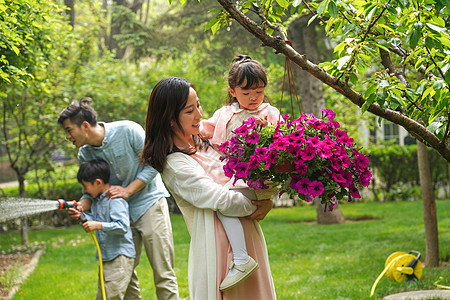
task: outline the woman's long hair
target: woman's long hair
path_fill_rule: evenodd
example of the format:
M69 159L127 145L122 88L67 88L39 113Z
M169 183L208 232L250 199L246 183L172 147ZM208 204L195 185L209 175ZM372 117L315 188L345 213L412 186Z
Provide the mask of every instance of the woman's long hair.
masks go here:
M195 87L190 82L184 79L176 77L170 77L162 80L154 87L150 96L148 107L146 120L145 141L144 148L141 157L141 163L150 165L155 168L158 172L162 172L166 162L167 156L171 152L179 150L174 148L173 139L174 132L170 122L178 123L178 128L182 129L179 119L179 115L181 111L186 105L189 94L189 89ZM195 152L195 149L191 151L182 151L190 154ZM195 141L200 141L196 137Z

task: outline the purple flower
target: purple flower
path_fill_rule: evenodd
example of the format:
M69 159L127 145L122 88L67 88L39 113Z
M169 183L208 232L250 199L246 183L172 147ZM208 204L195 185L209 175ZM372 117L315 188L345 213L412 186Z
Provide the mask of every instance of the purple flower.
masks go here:
M266 164L265 168L266 170L269 169L272 164L275 164L278 153L274 150L269 152L268 153L266 157Z
M312 181L310 184L309 194L314 197L314 198L323 194L324 190L324 186L322 182L318 181Z
M236 177L239 178L244 178L248 176L249 172L249 164L245 162L238 162L235 169L236 169Z
M306 174L308 170L308 166L302 161L296 161L295 164L295 169L298 173L302 175Z
M234 173L233 169L227 164L226 163L223 167L224 172L225 176L230 177L228 178L232 178L234 174Z
M318 147L318 153L319 157L327 159L331 158L333 154L332 152L332 148L324 143L320 143Z
M341 186L348 187L353 183L353 179L352 174L348 171L344 171L342 174L343 180L341 184Z
M331 168L333 168L335 170L339 170L341 169L341 165L339 159L335 157L331 157L330 160L331 165L330 163Z
M308 203L313 201L314 197L313 196L308 194L309 195L305 195L305 202L309 202Z
M328 109L322 109L322 113L324 114L324 119L325 117L327 118L331 121L333 121L336 115L332 110Z
M229 141L226 141L220 145L218 149L219 149L220 153L221 152L227 153L227 149L229 145Z
M257 189L267 188L268 187L264 184L264 180L263 178L259 178L255 181L254 181L250 179L247 181L247 185L252 188Z
M321 142L319 137L317 136L311 136L313 137L308 137L307 140L307 144L309 145L317 148Z
M230 157L228 160L228 161L226 165L228 165L230 169L235 169L238 162L239 162L239 158L237 157Z
M264 148L256 148L254 152L254 155L258 157L259 160L266 160L267 152L268 154L268 149Z
M260 140L260 136L256 131L252 133L246 137L246 142L250 144L255 144Z
M260 160L259 160L257 155L252 155L250 158L248 166L249 166L249 169L255 169L259 166Z
M353 160L353 164L354 163L356 168L361 171L366 170L368 166L369 160L366 156L360 153L357 153Z
M300 151L301 158L305 161L308 161L313 159L317 151L314 147L310 146L307 146L306 148Z
M336 141L340 143L344 143L344 140L348 139L348 137L346 131L340 130L336 130L335 133Z
M248 126L248 129L252 129L254 128L256 124L258 124L257 120L253 118L250 118L245 121L243 121L243 124Z
M361 198L360 194L358 190L354 185L351 185L349 188L351 197L356 198Z
M249 130L248 126L244 124L245 125L242 125L234 130L234 133L239 136L243 136L247 135L247 134Z
M348 136L346 137L342 140L342 143L348 147L354 146L353 145L353 140L354 142L353 138L349 138Z
M359 183L363 186L368 186L370 183L371 177L372 179L372 175L370 171L370 170L367 169L362 172L361 173L359 177Z
M286 138L278 138L269 146L269 150L286 150L289 145L288 139Z
M308 178L302 178L296 183L295 188L300 194L306 195L310 194L310 182Z
M350 159L345 152L345 155L342 155L338 157L341 163L341 166L344 168L349 168L351 164L351 160Z

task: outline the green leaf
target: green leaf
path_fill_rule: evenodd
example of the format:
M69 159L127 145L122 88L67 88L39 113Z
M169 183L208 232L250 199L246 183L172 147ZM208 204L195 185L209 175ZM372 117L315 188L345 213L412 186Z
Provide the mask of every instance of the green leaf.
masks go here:
M19 55L20 51L16 46L12 45L11 46L12 50L17 54L15 55Z
M447 71L445 75L445 79L444 77L446 83L448 84L446 85L450 85L450 69L448 70Z
M438 32L446 31L446 28L444 27L439 26L429 23L425 23L427 27L428 27L432 30Z
M426 98L429 94L430 97L433 97L436 92L433 87L428 87L425 91L422 96L422 99Z
M317 13L321 15L323 15L325 11L328 6L328 4L330 0L326 0L321 2L320 2L319 6L317 8Z
M425 39L425 44L427 48L431 49L435 47L435 43L434 39L433 39L429 36L428 35Z
M418 42L421 37L422 32L422 28L419 27L418 29L416 26L410 37L409 38L409 44L412 49L413 49L417 46Z
M421 67L423 63L426 58L425 57L421 57L415 64L415 69L417 70Z
M309 26L309 25L320 15L316 14L314 16L310 18L307 25Z
M276 0L276 1L279 5L285 9L288 7L289 7L290 3L289 1L283 0Z
M374 93L377 89L377 85L374 84L369 86L364 94L364 97L367 98Z
M302 0L294 0L292 4L292 6L296 8L297 7L302 3Z
M345 56L341 58L338 61L338 69L342 69L343 65L344 67L345 65L351 58L351 56Z
M370 95L361 107L361 112L364 113L375 100L377 99L376 94L377 93L374 93Z
M213 19L211 19L205 27L204 31L206 31L210 29L219 22L219 17L222 15L220 14L216 15ZM213 34L215 33L214 31Z
M329 12L331 17L335 19L338 15L338 8L335 2L334 1L330 1L328 5L328 12Z

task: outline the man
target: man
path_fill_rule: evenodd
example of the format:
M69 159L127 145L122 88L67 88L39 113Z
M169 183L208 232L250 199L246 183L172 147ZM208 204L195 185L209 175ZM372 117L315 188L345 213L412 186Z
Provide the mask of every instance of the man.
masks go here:
M172 231L167 201L166 199L169 195L158 172L148 165L140 165L139 160L144 144L145 133L140 125L131 121L119 121L107 123L97 122L97 113L87 102L86 98L79 101L74 101L59 114L58 121L66 132L66 138L79 148L78 157L79 164L91 159L104 159L109 165L111 170L110 187L107 196L111 198L121 197L128 201L131 224L136 251L135 267L138 265L143 244L153 271L156 292L158 300L178 299L178 288L174 268L174 249ZM139 284L135 271L127 295L131 299L141 299L132 290L139 291ZM85 201L92 201L85 192L80 201L82 207L90 207L84 205Z

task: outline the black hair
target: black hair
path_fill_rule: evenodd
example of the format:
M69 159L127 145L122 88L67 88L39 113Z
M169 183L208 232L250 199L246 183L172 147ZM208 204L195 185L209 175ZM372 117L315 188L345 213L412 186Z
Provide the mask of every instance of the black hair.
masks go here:
M228 75L228 86L232 89L238 86L240 86L245 82L245 86L242 86L243 89L247 89L259 87L259 84L262 83L265 88L267 84L267 77L266 72L264 68L261 63L251 58L250 56L241 54L235 57L232 62ZM228 93L228 103L230 104L237 101L236 97L232 97L230 93Z
M97 112L88 104L93 100L89 97L85 97L78 101L74 101L62 111L59 115L57 121L61 126L65 120L68 119L74 124L80 127L83 122L86 121L92 126L96 126L97 122Z
M172 152L179 151L189 154L195 153L196 149L179 150L174 146L173 139L174 132L170 122L176 123L179 129L183 131L179 118L180 112L186 105L189 96L190 88L194 88L193 84L186 79L175 77L169 77L162 80L156 84L151 93L149 101L146 120L144 148L141 155L141 163L150 165L161 173L166 163L167 155ZM193 136L197 148L207 147L207 142L198 136Z
M108 164L105 160L101 159L96 159L94 160L90 160L83 162L80 166L77 174L77 178L80 183L83 181L87 182L94 183L96 179L102 179L103 183L108 184L110 179L110 169Z

